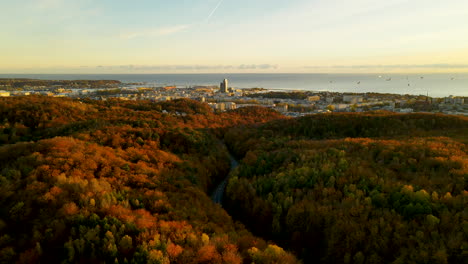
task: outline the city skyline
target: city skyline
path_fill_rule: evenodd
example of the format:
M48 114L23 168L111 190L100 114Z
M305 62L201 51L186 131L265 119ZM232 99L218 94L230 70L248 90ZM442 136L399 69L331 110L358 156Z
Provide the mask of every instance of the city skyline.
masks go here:
M277 73L306 72L355 73L396 72L413 73L418 72L468 72L468 2L461 0L438 1L406 0L381 1L359 0L350 2L342 0L319 1L295 0L288 1L272 0L244 0L152 1L142 0L137 3L125 1L61 0L21 0L2 3L3 14L0 18L0 26L3 36L0 46L0 73Z

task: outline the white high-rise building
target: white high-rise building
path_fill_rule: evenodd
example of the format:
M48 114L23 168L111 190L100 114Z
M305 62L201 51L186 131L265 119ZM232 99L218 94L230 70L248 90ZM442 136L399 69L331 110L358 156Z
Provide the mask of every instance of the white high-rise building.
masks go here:
M220 83L220 92L224 93L228 93L228 80L226 79L224 79L223 82Z

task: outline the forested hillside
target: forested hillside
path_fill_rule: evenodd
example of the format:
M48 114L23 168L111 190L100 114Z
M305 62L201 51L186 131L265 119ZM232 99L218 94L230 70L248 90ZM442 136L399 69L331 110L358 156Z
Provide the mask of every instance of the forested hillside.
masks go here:
M236 218L246 223L256 234L276 241L294 252L307 263L462 263L466 261L468 250L467 208L468 158L467 151L468 119L464 117L424 114L395 114L379 112L366 114L331 114L311 116L295 119L273 121L260 126L229 129L225 136L227 144L241 160L241 164L233 173L227 187L227 210Z
M105 102L91 101L83 102L70 100L32 96L0 99L0 243L0 263L252 263L297 263L295 257L275 245L253 236L241 224L235 224L226 212L212 202L207 194L229 171L228 151L218 138L230 126L255 123L281 118L276 112L261 108L252 108L220 114L214 114L207 105L188 100L180 100L164 103L109 101Z
M382 112L352 114L346 113L316 115L292 119L265 108L251 107L215 114L208 105L185 99L157 103L146 101L83 101L35 96L0 99L0 263L257 263L465 263L468 253L468 191L468 118L429 114L397 114ZM230 172L229 152L239 159L239 166L231 171L222 209L211 201L209 194Z

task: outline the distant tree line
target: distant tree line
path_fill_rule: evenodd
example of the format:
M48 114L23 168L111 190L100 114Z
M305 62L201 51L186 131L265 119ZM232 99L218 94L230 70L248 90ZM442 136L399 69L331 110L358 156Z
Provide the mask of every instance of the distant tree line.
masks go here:
M24 88L30 86L43 86L47 87L58 86L76 87L89 88L112 87L114 87L122 83L116 80L50 80L28 79L17 79L11 78L13 79L0 79L0 85L8 86L14 88Z

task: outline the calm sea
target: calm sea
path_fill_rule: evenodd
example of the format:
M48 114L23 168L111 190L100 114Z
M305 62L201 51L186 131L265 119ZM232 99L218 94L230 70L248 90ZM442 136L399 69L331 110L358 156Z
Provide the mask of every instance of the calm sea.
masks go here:
M150 85L175 85L185 87L196 85L217 85L226 77L229 81L229 86L237 88L247 88L258 87L275 90L296 90L319 91L350 92L370 92L423 95L427 94L432 97L442 97L451 95L460 96L468 96L468 73L458 73L456 74L376 74L0 74L0 78L30 78L60 80L66 80L89 79L93 80L106 79L118 80L124 82L144 82Z

